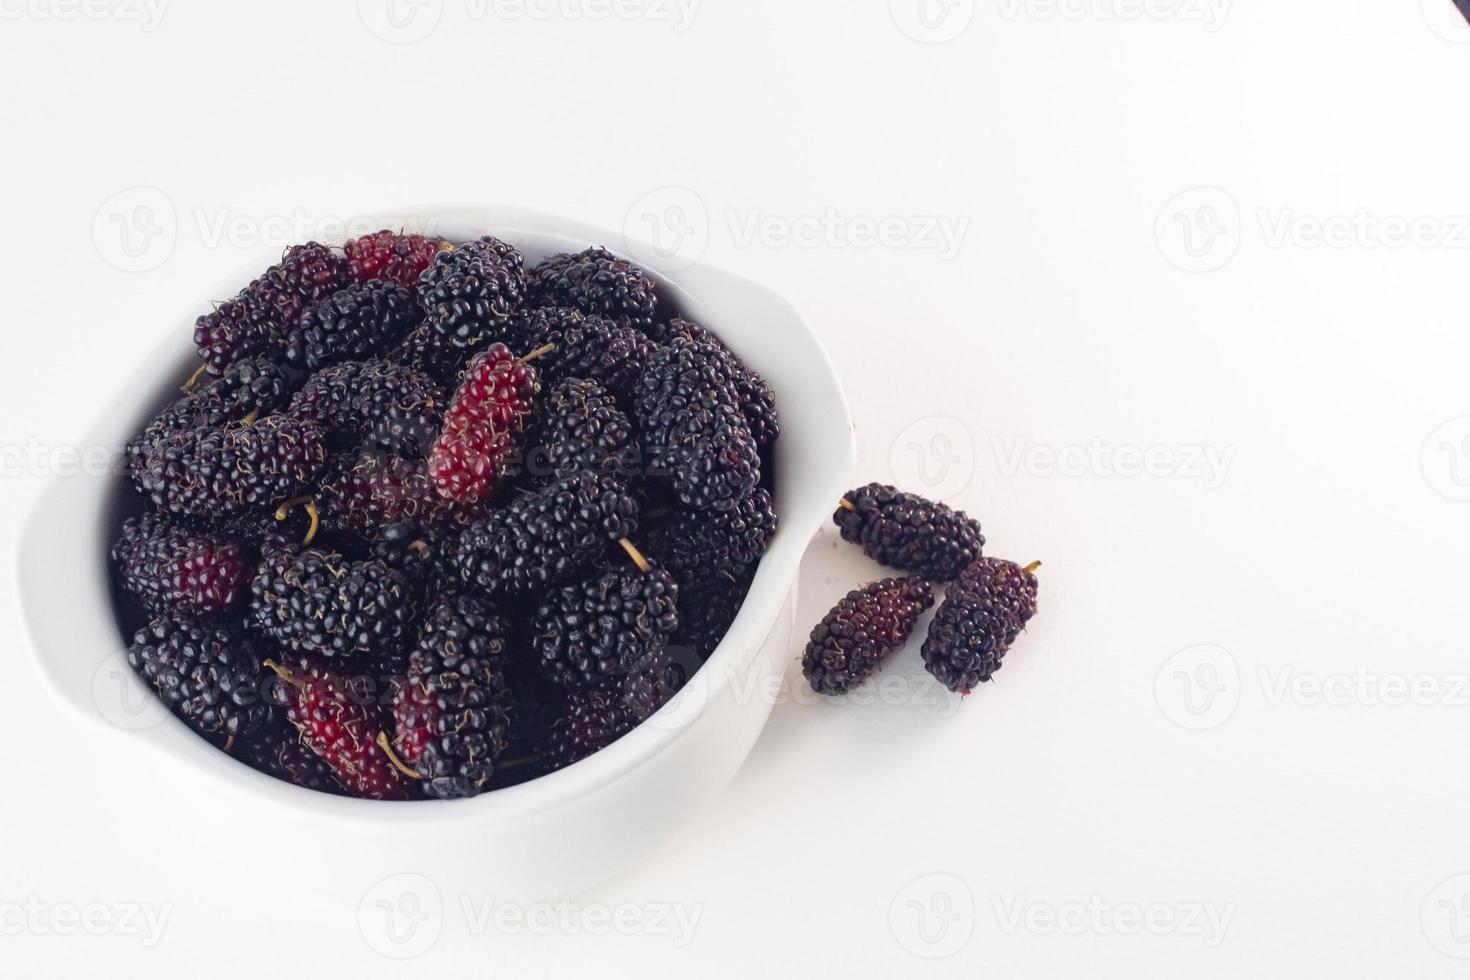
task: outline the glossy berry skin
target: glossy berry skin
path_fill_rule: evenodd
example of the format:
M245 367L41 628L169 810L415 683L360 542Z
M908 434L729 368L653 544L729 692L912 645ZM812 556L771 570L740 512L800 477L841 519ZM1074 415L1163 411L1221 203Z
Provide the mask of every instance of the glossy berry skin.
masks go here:
M487 516L488 508L486 501L464 504L448 500L438 494L429 476L426 464L396 456L366 452L339 456L330 463L318 496L322 525L331 531L365 537L373 536L385 526L411 520L432 528L462 528Z
M329 447L335 451L359 448L412 458L422 458L442 425L443 388L429 376L410 367L376 358L333 365L311 376L293 398L287 412L294 417L313 420L327 432Z
M952 580L968 565L980 557L985 541L978 522L946 505L881 484L872 483L848 492L833 518L844 540L861 545L865 554L874 560L896 570L924 576L934 581L945 582Z
M428 326L450 345L470 349L491 342L509 339L513 318L521 309L526 287L523 257L513 246L489 236L437 253L420 278L417 288Z
M518 595L571 581L585 573L614 542L631 534L637 527L637 501L617 478L591 473L583 473L554 481L542 490L520 496L463 531L453 551L454 565L466 587L482 590L488 594Z
M422 318L415 293L404 286L375 280L348 285L310 307L288 338L283 357L288 363L315 371L332 364L373 356L400 343Z
M418 611L415 588L405 575L375 560L351 562L332 552L295 545L268 550L252 584L251 625L260 632L289 649L330 658L354 657L366 665L401 652L411 642Z
M416 288L421 275L444 245L441 239L412 234L404 234L385 229L347 242L344 249L351 277L358 282L382 280L409 288Z
M290 333L307 309L348 284L347 259L327 246L316 242L288 248L282 258L232 299L197 320L193 339L211 374L221 374L242 357L264 356L273 360L283 355Z
M535 267L528 278L532 305L571 307L622 322L646 332L652 329L657 306L655 283L643 270L600 247L593 247L580 252L554 255Z
M246 563L239 543L223 535L174 526L155 513L127 519L111 554L122 585L153 613L175 610L206 618L240 607L247 593L252 568Z
M271 730L257 737L233 754L253 768L279 779L304 788L333 795L346 795L329 765L302 743L294 727L287 725L284 731Z
M701 662L708 660L733 624L746 596L753 576L754 568L748 567L734 572L717 571L706 574L691 571L680 575L680 623L670 642L670 648L681 648Z
M173 611L157 617L136 633L126 655L129 663L157 692L164 703L201 734L246 737L266 729L279 717L266 693L261 658L251 640L240 632Z
M572 378L596 382L616 395L630 393L644 364L655 348L653 341L640 331L623 323L603 316L589 315L571 307L542 307L525 315L517 328L520 346L528 351L551 346L551 350L537 358L536 365L544 384L553 385Z
M325 434L315 423L278 415L247 424L242 421L221 426L206 425L174 433L139 449L131 462L135 486L159 508L174 514L209 519L234 518L274 507L300 493L315 480L326 464Z
M536 368L519 361L504 344L494 344L470 360L461 383L445 412L441 431L429 454L429 474L438 493L445 499L461 503L473 503L487 496L494 488L517 443L524 419L530 414L538 387Z
M678 589L670 573L656 568L646 572L630 567L606 572L550 592L538 606L531 624L532 644L545 677L570 690L586 689L616 675L630 674L663 653L669 637L678 626Z
M556 385L539 401L525 455L527 466L533 475L556 477L570 476L585 470L602 472L630 479L639 475L639 456L632 424L611 393L595 382L579 379L569 379Z
M654 528L642 538L640 547L645 554L679 576L725 572L737 574L760 559L775 533L778 521L771 494L763 488L757 488L726 512L677 511L669 521Z
M950 690L968 695L975 686L989 680L1000 667L1004 656L1037 610L1038 581L1033 573L1011 562L997 559L982 559L965 568L950 588L930 628L921 653L928 671Z
M379 733L390 730L391 712L380 704L378 695L357 686L355 678L340 676L327 662L312 658L294 657L279 664L278 672L285 684L281 686L288 703L288 719L298 732L302 743L329 765L337 783L352 796L370 799L404 799L408 794L410 781L394 767L376 742Z
M718 348L703 342L677 338L654 352L640 375L634 400L635 414L640 431L641 445L650 474L668 480L684 506L698 510L729 511L757 487L761 479L760 453L741 409L733 378L733 365Z
M781 430L774 393L767 382L756 372L745 365L717 336L707 329L682 318L674 318L667 326L662 338L666 342L675 337L703 341L721 349L730 360L732 367L732 382L735 387L742 412L757 444L764 447L775 442Z
M543 766L550 771L566 767L610 745L652 715L681 689L688 677L683 667L660 655L631 674L614 676L589 689L568 693L562 714L552 725L542 757Z
M395 747L402 759L419 772L427 795L443 799L477 796L493 778L496 760L504 751L511 720L511 693L503 675L508 625L487 603L470 596L440 600L429 613L394 700Z
M929 582L916 577L887 579L848 593L813 630L802 657L803 672L814 691L826 695L843 695L861 684L876 670L882 658L902 646L912 632L920 614L934 605L933 589Z

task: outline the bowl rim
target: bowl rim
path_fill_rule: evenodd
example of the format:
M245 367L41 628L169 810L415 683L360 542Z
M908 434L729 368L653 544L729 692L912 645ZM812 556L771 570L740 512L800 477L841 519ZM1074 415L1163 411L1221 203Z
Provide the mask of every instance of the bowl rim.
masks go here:
M656 759L683 737L727 692L734 676L749 669L779 620L782 605L795 587L802 555L825 521L825 516L793 526L786 513L791 502L781 493L776 504L782 519L727 635L681 693L655 715L603 750L560 770L471 798L447 801L408 801L426 805L408 806L321 793L293 785L242 764L220 766L217 749L172 715L142 732L156 748L206 771L221 789L236 787L257 796L268 792L275 804L327 820L445 822L519 817L550 810L597 791ZM450 226L479 226L513 241L529 236L562 240L570 250L598 244L648 270L662 290L675 292L686 304L698 302L697 291L719 287L757 298L783 315L793 343L783 353L802 347L804 377L825 390L827 420L844 434L831 447L841 458L830 483L813 490L835 500L845 489L856 461L855 434L849 407L831 358L806 320L789 301L768 287L702 260L666 271L637 258L627 236L548 212L511 205L471 202L440 202L366 212L353 220L390 228L393 221L425 220ZM36 616L45 600L27 574L30 539L41 525L51 485L62 477L53 476L42 482L23 522L15 554L21 623L27 646L51 695L94 723L122 732L69 690L51 666ZM115 437L147 401L163 394L155 371L143 376L148 366L180 357L180 337L171 334L113 390L103 406L113 407L89 426L90 434L103 436L85 445L118 445L131 436ZM210 295L229 295L260 271L261 255L231 270ZM672 713L687 711L694 689L703 697L695 714L681 723L667 724ZM108 505L105 489L86 495L104 511ZM189 324L197 314L197 301L178 320ZM755 608L751 596L765 597L769 610ZM718 319L705 317L719 333ZM115 621L105 627L117 636Z

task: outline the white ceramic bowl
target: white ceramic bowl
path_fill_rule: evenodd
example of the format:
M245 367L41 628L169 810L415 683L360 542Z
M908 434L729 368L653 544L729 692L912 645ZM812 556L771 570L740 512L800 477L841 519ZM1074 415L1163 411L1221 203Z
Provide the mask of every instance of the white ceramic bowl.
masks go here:
M207 847L207 839L269 840L270 857L231 866L231 874L276 877L287 868L294 887L314 881L335 895L355 900L386 876L407 872L426 876L443 895L488 894L540 898L573 894L629 868L718 794L743 762L770 713L770 692L790 657L799 559L847 486L854 463L852 428L842 391L823 348L794 308L770 290L726 272L699 264L658 278L661 295L713 330L771 383L778 397L783 433L777 445L775 499L781 522L737 619L715 654L681 694L650 720L604 751L557 773L466 801L387 803L330 797L274 780L224 756L167 714L122 660L123 639L113 610L106 556L116 524L121 475L54 479L30 518L19 551L20 598L31 649L52 691L80 717L102 725L115 738L129 737L139 766L171 768L177 792L164 799L98 801L101 806L155 807L182 847ZM461 241L489 232L519 246L530 261L597 243L626 254L623 236L521 208L442 204L394 211L371 226L402 225ZM98 403L99 419L83 446L119 448L168 398L197 361L190 343L193 319L208 299L231 295L269 259L240 270L188 304L166 346L141 359L120 390Z

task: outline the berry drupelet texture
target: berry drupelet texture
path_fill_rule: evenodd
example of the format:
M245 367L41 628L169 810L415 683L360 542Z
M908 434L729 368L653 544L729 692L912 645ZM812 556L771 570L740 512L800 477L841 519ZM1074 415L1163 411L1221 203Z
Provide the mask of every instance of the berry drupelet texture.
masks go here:
M883 580L847 594L813 630L803 655L803 671L814 692L827 695L842 695L858 686L872 674L884 656L901 646L912 632L919 615L932 606L934 599L931 583L916 577Z
M539 387L536 368L517 359L505 345L496 343L475 356L466 368L460 385L445 412L442 427L429 455L429 472L435 488L443 498L460 503L474 503L492 492L517 445L516 441Z
M678 692L687 680L687 674L682 667L660 656L631 674L611 677L591 689L568 693L562 715L553 723L542 757L543 766L550 771L560 769L607 747L652 715Z
M159 515L147 514L126 520L111 553L122 585L152 612L178 611L208 618L239 607L249 591L248 584L253 570L246 562L239 543L221 534L172 525Z
M533 475L552 477L570 476L585 470L607 473L629 479L638 476L639 454L632 424L611 393L596 382L569 378L554 387L538 403L526 454L526 465Z
M603 573L552 591L539 604L532 622L532 644L546 677L569 690L586 689L612 676L631 673L663 652L678 623L678 590L670 573L661 569L641 570L632 567Z
M291 333L306 310L350 282L346 258L323 244L313 242L287 249L281 261L268 269L235 297L196 321L194 341L211 374L221 374L239 358L259 356L275 359L283 354Z
M487 515L488 507L485 501L463 504L446 499L435 490L425 463L397 456L367 452L358 454L345 454L332 460L318 494L322 525L332 532L369 537L388 525L413 520L426 527L463 528Z
M593 381L620 396L631 391L645 362L655 348L654 343L641 331L603 316L589 315L571 307L542 307L527 314L518 328L520 343L527 350L551 349L536 360L544 384L552 385L571 378Z
M763 447L774 443L780 432L780 424L773 391L763 377L748 367L712 332L683 318L674 318L667 326L662 339L666 341L677 338L706 342L722 350L731 363L731 378L744 416L757 444Z
M351 277L358 282L381 280L409 288L416 288L421 275L445 244L442 240L421 235L400 233L385 229L347 242L344 249Z
M644 552L677 575L723 572L735 574L757 561L764 553L775 533L778 521L770 491L758 487L739 501L732 510L715 513L679 510L668 520L651 528L641 541Z
M402 651L412 640L417 611L416 591L407 576L378 561L348 561L336 553L293 545L268 550L252 584L251 624L261 633L289 649L333 658L358 657L367 665Z
M718 348L703 342L677 338L652 354L640 376L635 399L635 414L640 430L642 448L651 474L668 478L682 503L696 510L730 511L761 482L759 450L739 405L739 397L732 382L733 364Z
M843 540L860 545L870 558L890 568L944 582L952 580L968 565L980 557L985 540L978 522L943 504L878 483L872 483L847 492L833 516Z
M249 638L237 631L178 612L170 612L157 617L136 633L127 652L128 663L156 690L162 701L201 734L246 737L267 729L277 718L275 706L268 700L260 655Z
M503 675L508 625L486 602L467 596L439 601L429 613L395 699L395 749L406 762L416 768L428 796L446 799L473 796L483 791L494 774L495 760L504 752L511 720L512 695Z
M337 783L353 796L372 799L403 799L408 795L409 783L375 742L379 733L385 731L391 720L391 712L380 703L380 695L359 686L356 678L338 675L327 662L309 657L294 657L272 667L284 683L289 719L298 732L302 743L329 765Z
M568 582L585 572L612 543L628 536L637 528L637 501L620 480L606 475L583 473L554 481L540 491L518 497L461 533L452 558L464 584L491 593L515 595Z
M428 326L450 345L462 348L474 348L489 342L509 339L514 315L521 309L526 289L526 279L523 256L513 247L488 235L452 249L438 252L420 278L417 288Z
M291 364L315 371L332 364L369 357L398 345L422 319L414 291L403 286L374 280L347 286L309 308L289 337L284 352L284 359Z
M655 283L643 270L600 247L593 247L580 252L554 255L535 267L528 277L531 305L573 307L585 313L605 316L646 332L652 330L657 307Z
M748 591L753 574L753 567L736 573L716 572L708 575L689 573L680 576L680 624L670 642L671 649L679 648L701 662L709 659L725 636L736 617Z
M301 742L300 737L294 728L288 725L284 731L271 730L255 738L233 754L257 770L303 788L335 795L346 795L329 765Z
M139 491L161 509L175 514L210 519L232 518L274 507L313 483L326 464L325 435L316 423L278 414L251 423L235 422L220 426L204 426L175 432L139 448L132 455L132 476Z
M977 685L989 680L1000 667L1004 656L1036 611L1038 583L1033 571L1036 566L1021 567L1012 562L986 558L965 568L947 591L946 597L931 625L921 653L928 671L949 689L967 695Z
M429 376L410 367L379 359L336 364L312 375L292 400L288 411L292 416L317 422L327 434L331 450L362 449L421 459L442 426L443 388Z

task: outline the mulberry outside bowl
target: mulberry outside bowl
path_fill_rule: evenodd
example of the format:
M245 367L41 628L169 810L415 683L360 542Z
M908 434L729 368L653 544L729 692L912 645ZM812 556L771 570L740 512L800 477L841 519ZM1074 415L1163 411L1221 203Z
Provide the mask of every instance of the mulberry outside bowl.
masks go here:
M791 656L799 560L848 484L856 460L851 422L839 381L819 341L792 306L767 288L703 263L667 274L654 270L662 297L714 331L770 382L777 395L783 430L775 450L775 499L780 525L736 620L714 654L680 694L644 724L608 748L559 772L472 799L389 803L333 797L275 780L225 756L172 717L128 667L112 597L106 554L119 523L124 477L116 473L55 479L44 490L21 535L18 597L31 651L53 694L80 717L131 743L138 764L175 770L171 798L128 802L131 807L153 807L178 839L176 853L203 853L217 840L260 841L269 853L233 864L230 874L279 882L285 868L294 889L314 882L324 899L357 901L397 874L444 897L486 894L535 900L577 894L637 864L721 791L748 755L772 708L774 690ZM511 207L449 204L416 207L364 218L355 228L402 227L459 241L490 233L518 245L530 261L599 243L618 253L623 236L543 213ZM82 445L117 450L169 399L197 362L190 341L193 318L209 299L231 295L267 263L257 261L193 300L167 341L138 367L114 396L99 403L101 416Z

